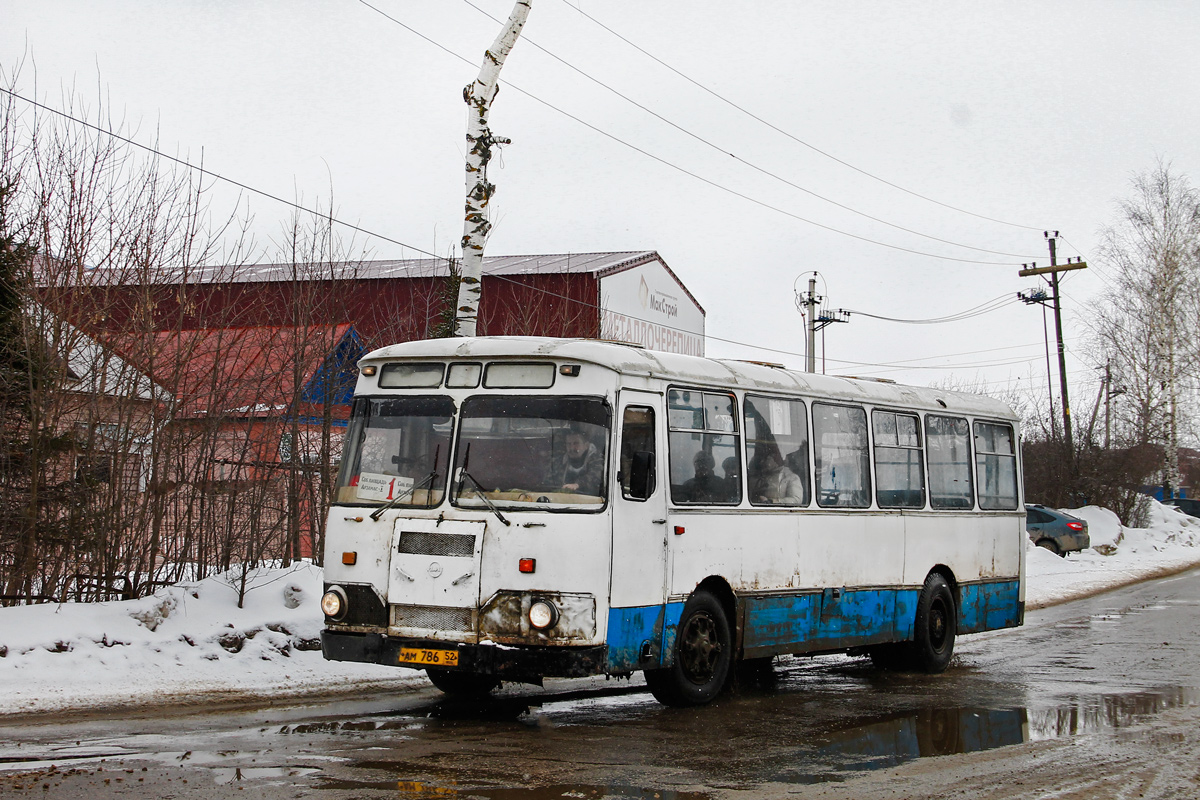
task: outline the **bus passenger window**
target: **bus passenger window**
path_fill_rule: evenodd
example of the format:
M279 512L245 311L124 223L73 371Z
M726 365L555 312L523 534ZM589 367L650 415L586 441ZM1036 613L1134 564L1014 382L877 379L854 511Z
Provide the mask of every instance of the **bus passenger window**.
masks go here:
M812 408L814 435L814 457L816 472L818 506L829 507L866 508L870 506L871 483L866 413L864 408L813 403Z
M626 407L622 420L620 480L623 495L626 499L643 500L648 498L654 493L656 481L655 469L656 455L654 432L654 410L648 407Z
M927 415L926 420L926 440L928 452L930 502L931 508L950 509L969 509L974 506L973 495L969 429L967 419L933 415Z
M979 504L981 509L994 510L1013 510L1018 508L1016 472L1015 439L1012 426L1006 424L974 422L977 479L979 487Z
M750 503L756 505L808 506L810 500L808 428L807 411L803 401L748 396L744 408L744 428L746 439L747 481Z
M741 502L740 448L734 397L730 395L692 390L673 389L668 392L668 434L671 499L676 504L710 504L735 505Z
M905 414L888 411L874 411L872 415L874 432L877 504L882 508L921 508L925 505L923 471L919 419L915 414Z

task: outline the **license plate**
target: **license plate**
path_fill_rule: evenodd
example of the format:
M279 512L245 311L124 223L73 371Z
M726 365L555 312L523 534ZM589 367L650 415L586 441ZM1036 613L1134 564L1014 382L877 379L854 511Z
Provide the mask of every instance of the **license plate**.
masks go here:
M448 650L417 648L401 648L399 655L399 664L412 664L454 667L458 666L458 652L454 650Z

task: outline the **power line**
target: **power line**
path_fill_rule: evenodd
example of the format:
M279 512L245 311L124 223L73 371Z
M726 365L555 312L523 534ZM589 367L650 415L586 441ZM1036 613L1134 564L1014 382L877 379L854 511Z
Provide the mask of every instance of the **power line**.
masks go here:
M669 126L720 154L728 156L757 172L822 201L854 214L892 228L937 242L989 254L1033 259L1037 256L994 250L961 243L929 234L891 222L859 210L820 194L739 156L675 122L607 84L526 36L523 41L597 85ZM472 0L463 0L463 2L497 24L503 24L503 22L475 4Z
M102 127L31 99L1 86L0 91L40 109L51 113L172 162L211 178L231 185L252 193L275 201L300 211L319 216L355 231L414 251L441 260L445 258L405 242L370 231L357 225L320 212L212 171L183 159L173 156Z
M447 263L451 260L396 239L316 211L307 207L181 159L54 108L25 97L14 91L0 87L0 91L34 106L100 133L207 176L304 212L317 215L371 237L390 242ZM488 273L487 277L521 286L526 289L565 300L598 311L604 311L600 305L522 282L504 275ZM804 358L801 353L711 335L706 332L703 337L708 340L750 348L759 351ZM830 358L829 361L850 366L866 366L903 371L928 367L899 367L900 362L874 363ZM691 330L662 324L665 329L683 333L694 334ZM642 322L652 322L645 319L635 318Z
M888 317L855 310L846 309L846 312L885 321L907 324L936 324L959 321L982 315L1016 303L1018 299L1009 294L1005 294L960 313L937 318L919 319L909 319Z
M566 5L639 52L710 95L756 121L799 144L837 163L863 175L900 191L944 208L998 224L1030 230L1044 230L1043 226L1032 226L1007 221L976 213L935 199L903 187L845 161L797 137L702 84L646 50L585 12L580 8L568 2Z
M962 263L996 266L1014 266L1013 262L978 260L935 254L891 244L826 225L785 210L713 181L628 142L562 109L509 81L505 81L504 85L540 104L605 137L650 159L712 187L767 209L816 227L850 238L890 249L940 260ZM390 15L365 0L358 0L361 4L453 57L471 66L475 66L474 62L455 52Z

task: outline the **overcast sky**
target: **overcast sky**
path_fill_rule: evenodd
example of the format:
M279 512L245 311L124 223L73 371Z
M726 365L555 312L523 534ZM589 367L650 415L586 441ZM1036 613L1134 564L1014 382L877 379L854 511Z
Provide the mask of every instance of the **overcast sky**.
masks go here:
M761 2L534 0L527 27L503 70L491 128L511 141L489 174L496 187L489 255L656 249L707 310L708 354L803 365L803 325L793 293L815 269L829 306L906 320L956 315L1035 284L1016 275L1022 262L1049 263L1043 229L1061 230L1060 255L1088 257L1134 175L1162 158L1193 179L1200 175L1199 4L1192 2ZM312 202L333 192L337 216L426 251L447 255L462 235L465 106L461 94L500 27L480 11L507 18L511 0L368 0L420 36L356 0L245 2L0 0L0 49L6 69L27 53L22 89L55 106L71 84L94 96L101 85L110 105L168 152L203 156L207 168L267 192ZM907 325L857 315L826 330L826 370L924 384L946 379L1046 386L1041 310L1014 303L952 324ZM1090 303L1105 285L1096 261L1064 282L1075 415L1089 409L1096 381L1093 366L1081 357ZM289 209L249 195L262 238L273 235ZM420 253L359 235L374 257L417 257ZM683 78L605 30L597 21L683 74Z

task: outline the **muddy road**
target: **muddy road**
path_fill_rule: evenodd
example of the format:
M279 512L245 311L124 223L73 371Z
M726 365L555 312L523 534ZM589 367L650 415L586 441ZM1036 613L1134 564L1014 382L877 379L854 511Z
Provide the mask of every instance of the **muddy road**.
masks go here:
M262 797L519 799L795 797L853 798L918 797L1200 797L1200 571L1193 572L1029 614L1025 628L959 639L952 668L940 677L879 672L865 659L833 657L781 659L769 673L745 676L738 690L704 709L674 710L657 705L639 681L553 681L544 688L507 686L489 703L449 702L432 688L397 697L375 696L308 705L215 712L127 713L102 717L27 718L0 723L0 797L161 798L226 797L245 791Z

